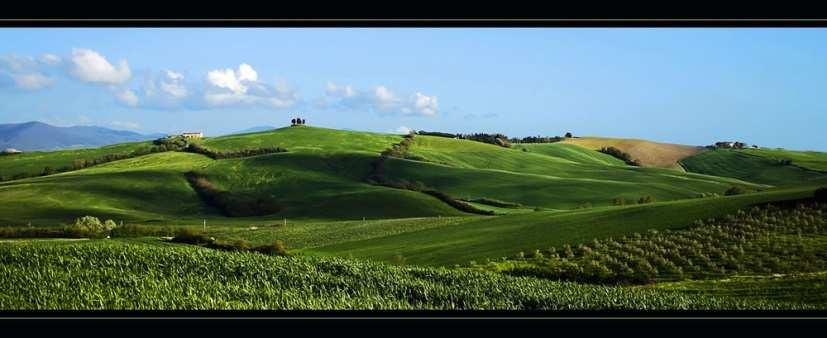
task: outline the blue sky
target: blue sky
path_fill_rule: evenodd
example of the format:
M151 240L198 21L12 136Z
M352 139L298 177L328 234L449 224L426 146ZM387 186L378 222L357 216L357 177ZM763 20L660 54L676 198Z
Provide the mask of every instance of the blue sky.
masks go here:
M17 29L1 28L0 37L0 123L38 120L59 125L92 124L147 133L200 130L212 136L260 125L283 125L297 112L311 124L333 128L392 132L406 128L455 132L501 132L510 136L557 135L570 131L575 134L642 138L677 143L704 145L719 140L739 140L760 145L796 149L827 150L827 139L820 135L827 125L827 29L618 28L525 28L399 28L302 28L89 29L45 28Z

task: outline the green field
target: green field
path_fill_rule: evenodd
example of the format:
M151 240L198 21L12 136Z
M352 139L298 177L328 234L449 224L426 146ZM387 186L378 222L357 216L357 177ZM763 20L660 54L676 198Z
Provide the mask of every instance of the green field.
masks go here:
M76 159L81 159L92 160L108 154L126 154L139 149L151 147L151 142L134 142L94 148L66 150L47 152L42 151L28 152L16 155L0 156L0 177L5 177L10 178L16 175L37 175L43 172L45 167L50 167L56 169L63 167L71 166Z
M792 185L810 185L812 180L826 178L827 174L801 168L796 166L779 164L770 154L777 154L777 152L766 152L762 150L739 150L718 149L703 152L680 161L681 165L690 172L726 177L731 177L752 182L777 186ZM815 167L827 166L827 155L822 154L821 156L808 156L809 160L808 166ZM787 158L790 152L785 152Z
M267 147L278 147L285 148L292 152L367 152L373 154L377 154L394 143L401 141L402 137L398 135L340 130L306 126L294 126L281 128L269 131L231 135L205 139L201 143L208 148L221 151Z
M745 149L741 151L744 153L771 159L773 160L786 159L792 160L792 164L803 168L815 171L827 172L827 153L812 151L794 151L778 149L764 148L760 149Z
M767 276L762 275L752 276L734 276L729 278L713 280L689 281L658 284L640 288L676 291L689 295L709 295L723 297L730 297L739 299L768 301L800 305L808 305L823 308L827 307L827 272L785 275L778 274Z
M610 155L598 152L594 150L571 144L558 142L554 143L535 143L515 144L513 148L519 150L526 149L526 152L530 152L569 160L578 163L588 164L609 165L626 166L625 162Z
M181 227L203 230L207 235L227 241L247 241L252 246L282 241L297 257L271 257L256 253L234 253L162 242L155 238L74 241L0 239L0 284L10 290L0 296L0 308L157 309L607 309L824 307L823 299L809 297L803 285L820 281L823 277L790 277L791 287L777 298L763 297L760 290L741 298L743 283L773 290L781 288L781 281L757 278L738 284L727 284L726 280L694 281L643 287L600 287L453 268L510 257L516 253L580 244L654 230L685 229L697 220L721 217L764 203L809 199L816 188L827 185L827 154L776 150L710 150L635 140L584 138L572 143L515 144L511 149L475 141L415 135L403 158L385 158L381 173L391 182L410 182L463 199L479 209L495 211L495 217L465 213L426 193L367 183L381 152L403 141L403 136L300 126L193 141L213 151L238 151L277 146L288 152L216 160L200 154L173 151L144 155L59 174L0 182L0 226L61 228L79 217L89 215L170 233ZM152 144L145 142L82 150L31 153L0 157L0 176L40 173L44 167L69 166L75 159L92 159L111 154L124 154ZM192 171L218 191L246 203L268 203L267 212L238 218L195 191L186 175ZM608 140L648 155L649 167L634 167L589 148ZM520 205L506 208L479 203L482 198ZM723 196L732 187L744 188L746 194ZM677 158L688 172L670 169ZM637 204L642 197L654 198L654 203ZM70 285L85 292L68 292ZM149 272L138 279L138 269Z
M382 264L332 258L292 257L274 257L256 253L230 253L195 247L160 245L147 241L89 240L55 244L50 241L0 242L0 285L4 291L0 296L0 310L36 309L91 310L237 309L274 310L321 309L446 309L580 310L749 309L806 309L808 306L688 294L676 291L592 286L503 276L498 274L419 267L395 267Z

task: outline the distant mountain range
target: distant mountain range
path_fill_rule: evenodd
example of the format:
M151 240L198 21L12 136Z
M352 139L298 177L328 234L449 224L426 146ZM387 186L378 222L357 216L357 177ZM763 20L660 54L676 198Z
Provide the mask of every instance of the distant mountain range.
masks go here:
M119 143L150 140L165 136L165 134L142 134L130 131L116 130L95 126L83 126L59 127L40 122L27 122L15 124L0 124L0 149L13 148L23 151L52 150L75 148L95 147Z

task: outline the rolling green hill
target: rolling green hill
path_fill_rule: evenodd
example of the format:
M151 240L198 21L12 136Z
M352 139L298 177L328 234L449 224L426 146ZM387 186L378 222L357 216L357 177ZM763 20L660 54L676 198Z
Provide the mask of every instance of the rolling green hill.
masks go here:
M348 131L306 126L295 126L281 128L269 131L239 134L204 139L201 143L208 148L221 151L279 146L287 149L291 152L343 152L347 153L356 152L365 152L373 154L378 154L392 144L397 143L403 138L399 135L385 134L366 132Z
M42 173L45 167L50 167L56 169L72 165L74 160L81 159L92 160L108 154L126 154L139 149L151 147L151 142L135 142L112 145L96 148L66 150L47 152L42 151L26 152L21 154L13 155L0 156L0 177L9 179L17 175L36 175Z
M112 162L87 169L59 174L0 183L0 224L8 225L14 224L54 225L85 215L93 215L119 220L144 222L178 217L189 218L210 213L187 183L183 175L189 168L208 165L212 160L204 156L186 153L167 152Z
M809 151L796 151L777 149L764 148L760 149L748 149L740 150L745 153L774 160L782 160L787 159L791 160L793 165L815 171L827 172L827 153L823 152Z
M525 205L561 209L571 209L586 203L594 205L611 205L616 197L634 201L643 196L649 195L659 200L671 200L694 197L702 193L722 193L732 186L742 186L753 189L761 187L753 184L733 179L686 173L660 168L643 168L621 165L605 165L608 155L570 145L543 144L531 147L544 150L526 152L473 141L429 136L416 136L410 148L409 157L418 161L392 159L387 162L388 175L396 180L419 181L426 185L462 198L478 198L485 197L521 203Z
M777 186L796 185L813 185L813 180L824 179L827 174L806 169L792 165L785 165L778 162L774 156L781 154L786 158L807 158L806 165L813 167L827 166L827 154L817 155L787 151L782 153L777 151L717 149L703 152L681 160L681 165L688 171L692 172L725 177L731 177L752 182Z
M554 143L536 143L514 144L513 148L519 150L526 149L526 151L569 160L578 163L589 164L626 166L625 162L610 155L599 152L594 150L571 144L558 142Z

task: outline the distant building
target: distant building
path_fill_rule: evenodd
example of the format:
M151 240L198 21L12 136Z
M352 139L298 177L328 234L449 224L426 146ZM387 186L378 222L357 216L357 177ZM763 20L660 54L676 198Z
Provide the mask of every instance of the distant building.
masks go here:
M23 152L14 148L7 148L2 151L2 154L18 154Z
M203 138L203 133L201 132L185 132L180 135L185 138L198 139Z

